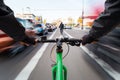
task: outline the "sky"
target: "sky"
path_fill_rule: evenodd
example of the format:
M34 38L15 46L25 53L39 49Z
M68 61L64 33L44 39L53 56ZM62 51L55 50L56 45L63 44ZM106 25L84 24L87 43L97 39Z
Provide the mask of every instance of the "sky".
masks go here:
M15 13L15 14L18 13L28 13L30 12L36 15L37 16L43 16L43 18L48 18L46 19L53 20L59 18L64 18L71 17L76 19L77 18L82 15L82 9L84 9L84 16L85 15L89 15L93 14L91 12L91 8L95 6L104 6L104 1L106 0L5 0L5 4L9 6ZM84 6L84 8L82 7ZM84 5L83 4L84 2Z

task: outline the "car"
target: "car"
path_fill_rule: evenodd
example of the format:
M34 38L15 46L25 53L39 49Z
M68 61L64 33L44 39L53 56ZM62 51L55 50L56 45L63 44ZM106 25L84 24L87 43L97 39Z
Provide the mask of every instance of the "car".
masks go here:
M34 31L36 35L41 36L47 34L48 34L46 30L43 25L44 24L32 24L32 22L31 22L27 19L23 19L17 18L17 19L23 26L23 28L24 26L26 30L33 30Z
M41 24L37 24L34 26L34 30L37 35L43 35L43 28Z
M5 33L4 32L0 30L0 54L3 55L7 55L8 57L12 57L21 52L25 50L26 46L14 41L14 40Z
M47 30L50 32L54 31L53 30L51 26L49 25L47 25Z
M34 26L34 30L36 34L40 36L48 34L48 30L47 30L45 25L43 24L37 24Z
M46 27L43 23L42 25L43 29L43 33L44 35L48 34L48 32L47 25Z
M42 24L33 24L30 20L26 19L16 18L23 26L23 28L24 26L26 30L33 30L34 31L36 35L41 36L48 34L48 30L47 30L45 25L41 23Z
M23 26L24 28L25 26L25 29L33 30L34 28L33 24L30 22L28 22L30 21L26 19L16 18L18 22L20 22Z
M0 53L1 53L9 49L11 44L15 41L11 38L1 30L0 31Z
M49 32L53 32L53 30L54 30L52 25L50 23L46 23L46 27L48 31Z
M4 54L2 55L7 54L8 56L12 56L16 55L16 54L21 52L24 51L24 50L27 46L19 43L19 42L14 41L14 40L1 30L0 31L0 54ZM27 29L31 30L32 28L33 30L32 24L28 24L30 23L26 20L20 19L21 18L16 18L18 21L19 22ZM28 33L28 30L26 30L26 33ZM29 26L30 26L30 27L29 28ZM29 30L29 32L30 32L30 31ZM30 36L31 36L31 35L30 34Z

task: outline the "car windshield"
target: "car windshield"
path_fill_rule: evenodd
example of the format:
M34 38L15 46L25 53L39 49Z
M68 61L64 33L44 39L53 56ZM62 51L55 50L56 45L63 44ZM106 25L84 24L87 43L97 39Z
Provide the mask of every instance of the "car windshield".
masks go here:
M18 21L19 22L26 28L32 28L33 27L32 22L31 24L28 20L17 18L16 18Z
M31 23L27 20L23 20L24 25L26 28L30 28L33 27L32 23Z

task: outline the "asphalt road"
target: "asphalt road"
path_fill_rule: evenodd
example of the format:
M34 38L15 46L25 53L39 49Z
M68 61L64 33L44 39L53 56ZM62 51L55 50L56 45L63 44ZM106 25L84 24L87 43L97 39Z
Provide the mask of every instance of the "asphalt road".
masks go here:
M53 63L50 58L50 54L51 50L54 45L55 44L38 44L38 45L34 47L32 46L28 48L23 52L14 57L10 58L5 56L0 56L0 80L52 80L51 68L51 64L53 64ZM67 56L63 61L64 65L67 67L68 73L68 80L106 80L105 76L93 65L85 54L85 53L80 47L76 47L70 46L70 50L68 55ZM87 33L87 31L71 30L66 30L66 32L72 36L77 38L81 38L82 36L83 35ZM55 38L60 36L59 31L56 31L54 36L52 37ZM64 50L66 53L67 48L64 43ZM53 33L52 33L47 36L50 37ZM43 48L45 49L40 49ZM64 55L66 54L62 54Z

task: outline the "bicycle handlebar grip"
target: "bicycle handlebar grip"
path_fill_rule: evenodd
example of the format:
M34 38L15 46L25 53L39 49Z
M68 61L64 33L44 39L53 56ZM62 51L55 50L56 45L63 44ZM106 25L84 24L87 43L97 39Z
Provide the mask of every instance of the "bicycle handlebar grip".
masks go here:
M51 42L56 42L56 40L39 40L36 42L40 43L44 43Z
M70 39L69 42L70 45L73 46L80 46L80 43L83 41L79 39Z

